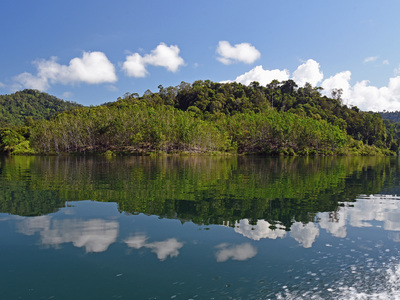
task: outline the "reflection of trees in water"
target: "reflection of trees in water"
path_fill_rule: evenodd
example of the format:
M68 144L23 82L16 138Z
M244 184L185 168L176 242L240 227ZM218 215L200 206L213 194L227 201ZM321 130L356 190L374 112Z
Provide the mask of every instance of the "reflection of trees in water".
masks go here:
M295 220L306 223L314 219L317 212L336 212L340 201L354 201L357 195L378 193L384 185L395 185L398 180L398 163L392 159L375 157L310 158L248 157L134 157L107 159L103 158L67 157L23 157L1 158L0 163L1 180L0 197L0 206L1 212L24 215L38 215L50 213L64 206L64 201L91 200L110 202L117 202L120 210L130 213L141 213L157 215L168 218L177 218L183 221L189 220L201 224L222 224L227 221L233 224L240 219L248 219L250 224L255 224L260 219L268 221L273 229L277 224L282 224L288 231Z

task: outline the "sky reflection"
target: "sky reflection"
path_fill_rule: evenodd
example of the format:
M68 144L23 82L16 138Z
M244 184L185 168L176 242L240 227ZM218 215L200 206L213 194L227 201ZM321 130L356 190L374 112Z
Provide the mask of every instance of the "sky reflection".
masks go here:
M334 237L339 238L347 238L348 227L379 227L387 231L389 239L400 242L400 201L383 196L364 196L355 202L344 202L335 212L323 212L316 214L315 221L306 224L299 222L294 222L289 231L285 231L283 226L272 224L265 220L259 220L253 226L248 219L243 219L235 223L233 231L253 241L259 241L263 239L277 239L292 238L301 246L305 248L311 248L318 238L322 229ZM116 218L109 220L97 218L87 219L77 217L72 210L79 209L79 205L73 208L67 207L56 214L34 217L17 217L11 218L16 222L17 232L30 236L39 234L41 245L58 249L64 244L71 243L76 247L85 249L86 253L106 251L111 245L117 241L120 234L120 223ZM180 256L180 249L184 246L184 242L174 238L150 242L149 236L141 233L128 233L128 237L121 238L122 242L130 248L137 249L145 248L154 253L160 261ZM219 262L230 260L247 260L257 255L257 250L251 243L234 244L221 243L216 246L215 258ZM94 208L104 204L92 202ZM5 221L10 220L9 216L0 220Z
M156 254L158 259L161 261L163 261L169 257L177 257L179 254L179 249L183 247L183 243L178 241L176 238L171 238L164 241L155 242L147 243L148 237L144 235L140 235L133 236L124 241L130 247L135 249L139 249L143 247L146 248L151 249L152 252Z
M103 252L107 250L110 245L116 241L119 229L119 223L115 221L108 221L100 219L82 220L76 219L58 220L48 216L42 216L38 217L28 218L18 224L19 232L29 236L39 232L41 245L58 248L65 243L71 243L76 247L84 247L86 252Z
M321 212L316 215L316 223L310 222L306 224L299 222L294 222L290 229L289 236L296 240L303 248L310 248L316 240L320 234L320 229L324 229L328 233L337 238L345 238L347 235L348 226L360 228L365 227L383 227L383 229L390 232L388 237L395 241L400 241L400 235L394 232L400 232L400 201L396 198L391 197L387 195L380 195L376 196L365 196L359 199L355 202L345 202L335 212ZM279 224L274 226L278 228L271 229L271 224L264 220L258 220L255 225L251 225L246 218L235 223L234 231L252 240L286 238L288 233L278 226ZM381 221L384 224L376 224Z
M216 253L216 258L217 262L224 262L230 259L240 261L244 261L249 259L252 258L257 255L257 249L249 243L247 243L236 245L231 245L224 243L223 243L216 246L218 250Z

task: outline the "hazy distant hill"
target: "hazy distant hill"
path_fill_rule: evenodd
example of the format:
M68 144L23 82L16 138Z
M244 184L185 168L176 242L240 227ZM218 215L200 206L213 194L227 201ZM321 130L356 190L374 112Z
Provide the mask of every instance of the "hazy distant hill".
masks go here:
M383 112L379 112L379 113L383 119L385 119L393 121L400 123L400 111L396 111L392 112L385 111Z
M389 112L385 111L383 112L378 112L381 116L388 131L392 131L392 134L394 138L399 139L400 137L400 111Z
M82 105L72 102L62 100L43 92L39 92L38 90L27 89L8 95L0 95L0 127L15 125L23 125L26 117L31 117L35 120L43 119L47 119L59 112L61 112L82 106Z

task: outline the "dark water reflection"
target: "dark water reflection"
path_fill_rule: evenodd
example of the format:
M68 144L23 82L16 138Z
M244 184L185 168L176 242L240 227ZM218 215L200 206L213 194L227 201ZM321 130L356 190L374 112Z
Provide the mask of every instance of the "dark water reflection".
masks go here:
M72 299L174 299L400 299L399 283L400 199L397 195L400 185L400 164L397 158L362 157L330 158L200 157L161 158L137 157L111 159L72 157L2 157L0 161L0 246L0 293L6 299Z
M0 198L0 211L23 216L33 216L51 213L64 206L65 201L92 200L104 202L117 202L120 211L134 214L141 213L190 221L200 224L223 224L227 222L234 222L245 218L251 220L263 219L273 223L278 222L290 229L293 220L304 222L313 221L316 212L336 210L340 201L354 201L359 194L370 194L379 193L382 188L395 187L399 176L397 173L399 165L397 161L387 158L258 158L191 157L181 158L126 158L113 160L76 157L16 157L1 159L0 172L2 183Z

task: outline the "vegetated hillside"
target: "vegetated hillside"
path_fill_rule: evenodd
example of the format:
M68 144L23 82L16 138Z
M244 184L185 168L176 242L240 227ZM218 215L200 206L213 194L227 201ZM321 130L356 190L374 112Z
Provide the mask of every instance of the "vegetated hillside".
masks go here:
M293 80L281 82L274 81L264 87L255 82L248 86L237 83L218 83L200 80L190 84L183 82L178 86L165 88L159 85L159 92L146 91L143 96L128 93L114 102L94 107L83 107L59 114L49 120L35 121L27 127L15 128L0 132L0 150L16 153L103 152L109 150L120 152L143 154L156 151L161 151L169 153L178 151L197 152L263 153L268 154L301 155L374 154L383 153L387 154L398 149L398 143L391 134L387 132L380 115L362 112L356 107L349 108L341 103L340 92L334 93L334 98L322 96L319 88L307 84L299 89Z
M379 112L379 113L383 119L385 119L390 120L395 122L400 123L400 111L395 111L391 112L387 111L382 111L384 112Z
M30 89L26 89L9 95L0 95L0 128L8 126L23 125L25 122L27 117L30 117L34 120L49 119L57 113L72 109L80 106L82 106L76 103L61 100L49 94Z
M387 129L388 134L393 135L395 139L400 139L400 111L396 111L392 112L385 111L383 112L379 112L379 113L383 119L385 125Z
M147 91L141 98L136 94L126 94L124 99L120 99L114 105L125 102L127 103L144 102L154 106L163 104L175 107L181 110L193 112L202 119L208 119L215 115L232 115L251 112L257 113L272 110L283 113L289 112L302 117L308 117L318 120L324 120L344 131L355 140L361 141L367 145L375 145L379 147L397 147L393 136L387 134L383 121L378 113L369 113L360 111L357 107L349 107L342 105L341 90L335 90L332 98L320 95L321 87L313 87L309 84L299 88L293 80L289 80L282 82L275 80L266 86L261 86L256 81L247 86L239 83L217 83L207 80L200 80L190 84L182 82L179 86L165 88L159 85L159 93L154 93Z

